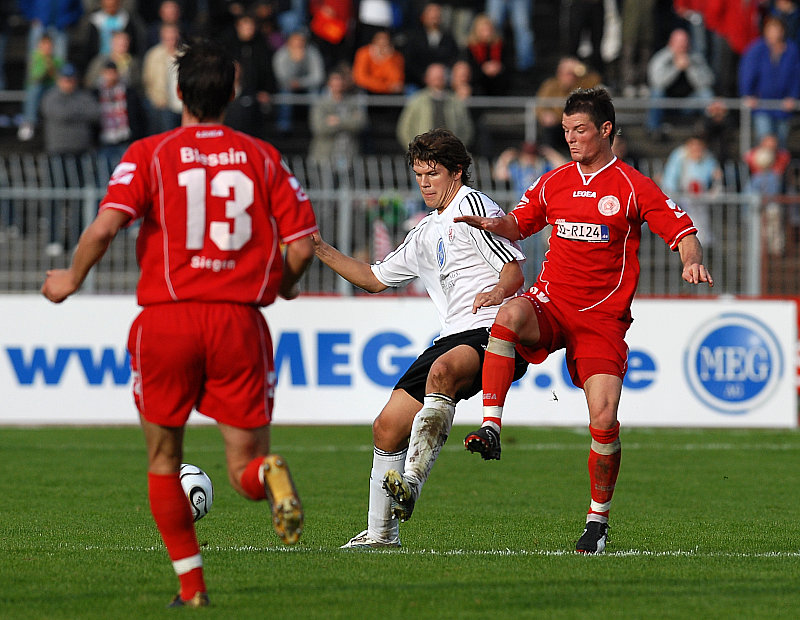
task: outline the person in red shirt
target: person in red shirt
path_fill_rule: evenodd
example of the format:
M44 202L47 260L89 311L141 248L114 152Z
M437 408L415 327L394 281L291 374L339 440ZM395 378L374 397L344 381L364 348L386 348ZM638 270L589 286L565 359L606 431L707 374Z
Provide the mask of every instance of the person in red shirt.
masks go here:
M269 330L260 308L280 297L291 299L298 295L296 284L315 254L310 235L319 230L308 198L273 146L221 125L226 105L233 99L235 66L227 50L206 40L185 47L178 57L178 92L183 102L182 127L133 142L114 171L95 220L83 232L69 269L48 271L41 293L57 304L78 290L91 268L100 260L118 232L134 220L141 219L136 253L141 271L136 297L143 308L131 327L128 344L134 380L133 390L147 446L150 508L180 582L180 591L170 605L198 607L208 605L201 558L189 504L179 481L185 424L193 408L217 421L224 440L230 481L235 490L250 500L269 500L274 528L284 543L294 544L302 531L303 510L284 459L270 452L270 426L274 387L273 351Z
M516 208L502 218L463 216L455 219L512 240L524 239L551 224L550 247L535 285L526 293L503 304L491 329L482 376L484 415L483 426L465 437L465 447L487 459L500 459L500 429L503 404L512 380L515 347L530 363L540 363L551 353L565 347L567 366L574 384L583 389L587 400L592 441L589 458L591 498L585 530L576 545L576 552L601 553L606 545L610 504L620 465L619 425L617 415L628 350L624 338L632 321L631 304L639 278L638 252L643 223L680 254L685 282L714 284L703 262L703 252L690 217L651 180L615 157L611 149L616 130L614 105L604 88L576 89L567 99L562 117L562 127L573 161L543 175L525 192Z

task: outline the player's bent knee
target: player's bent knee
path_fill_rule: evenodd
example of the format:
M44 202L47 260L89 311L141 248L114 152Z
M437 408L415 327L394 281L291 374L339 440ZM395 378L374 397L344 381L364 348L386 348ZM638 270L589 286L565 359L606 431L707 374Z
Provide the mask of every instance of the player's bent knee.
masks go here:
M379 415L373 423L373 442L376 447L387 452L394 452L403 448L407 445L410 431L410 422L407 430L404 424L399 424L385 418L387 416Z
M495 323L512 330L516 332L529 320L532 313L529 302L521 298L515 298L500 307L495 319Z

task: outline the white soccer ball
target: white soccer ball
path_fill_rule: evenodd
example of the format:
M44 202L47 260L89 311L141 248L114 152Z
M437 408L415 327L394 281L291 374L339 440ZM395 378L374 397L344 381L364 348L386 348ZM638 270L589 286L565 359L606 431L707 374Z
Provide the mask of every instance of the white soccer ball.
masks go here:
M205 472L197 466L185 463L180 466L180 480L184 491L189 501L193 516L195 522L205 516L211 507L213 502L213 485L211 480Z

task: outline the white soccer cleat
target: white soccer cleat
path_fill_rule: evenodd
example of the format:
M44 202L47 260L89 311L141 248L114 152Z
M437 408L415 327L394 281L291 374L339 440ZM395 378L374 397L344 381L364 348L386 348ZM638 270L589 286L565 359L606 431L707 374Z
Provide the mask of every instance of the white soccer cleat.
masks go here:
M339 548L344 549L374 549L397 548L402 547L398 536L388 541L379 540L370 536L368 530L365 530L352 538L346 543Z

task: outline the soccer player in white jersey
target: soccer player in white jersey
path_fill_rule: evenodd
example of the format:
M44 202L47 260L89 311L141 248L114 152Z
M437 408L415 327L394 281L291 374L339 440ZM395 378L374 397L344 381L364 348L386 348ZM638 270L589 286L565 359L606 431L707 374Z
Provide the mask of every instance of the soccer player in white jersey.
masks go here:
M679 255L685 282L713 286L713 279L704 265L702 248L690 216L671 200L651 180L616 158L611 149L615 133L615 108L605 89L576 90L567 100L562 117L563 130L573 161L543 175L525 192L516 208L500 219L469 215L455 219L516 241L552 225L548 251L536 284L529 291L501 307L491 331L483 373L484 425L465 437L466 448L487 458L498 448L503 404L512 381L514 356L521 354L532 363L541 363L549 354L564 347L566 361L573 383L584 390L588 407L591 444L589 453L590 503L584 531L575 546L578 553L600 553L605 549L611 500L620 466L621 452L617 415L628 352L624 337L632 321L631 304L639 278L638 250L644 223Z
M416 137L410 145L405 159L414 171L424 202L432 211L410 231L401 245L374 266L348 257L323 241L317 233L312 235L317 257L349 282L373 294L420 278L437 310L442 329L432 346L422 353L395 385L389 400L373 423L374 454L369 486L368 528L347 542L342 548L400 547L399 521L407 521L452 426L456 402L472 396L481 390L481 369L489 330L500 304L519 294L524 280L521 265L525 258L518 246L507 240L453 221L455 216L472 215L497 218L505 213L486 195L468 186L471 159L462 142L448 130L436 129ZM521 356L516 358L514 376L520 378L528 367Z

